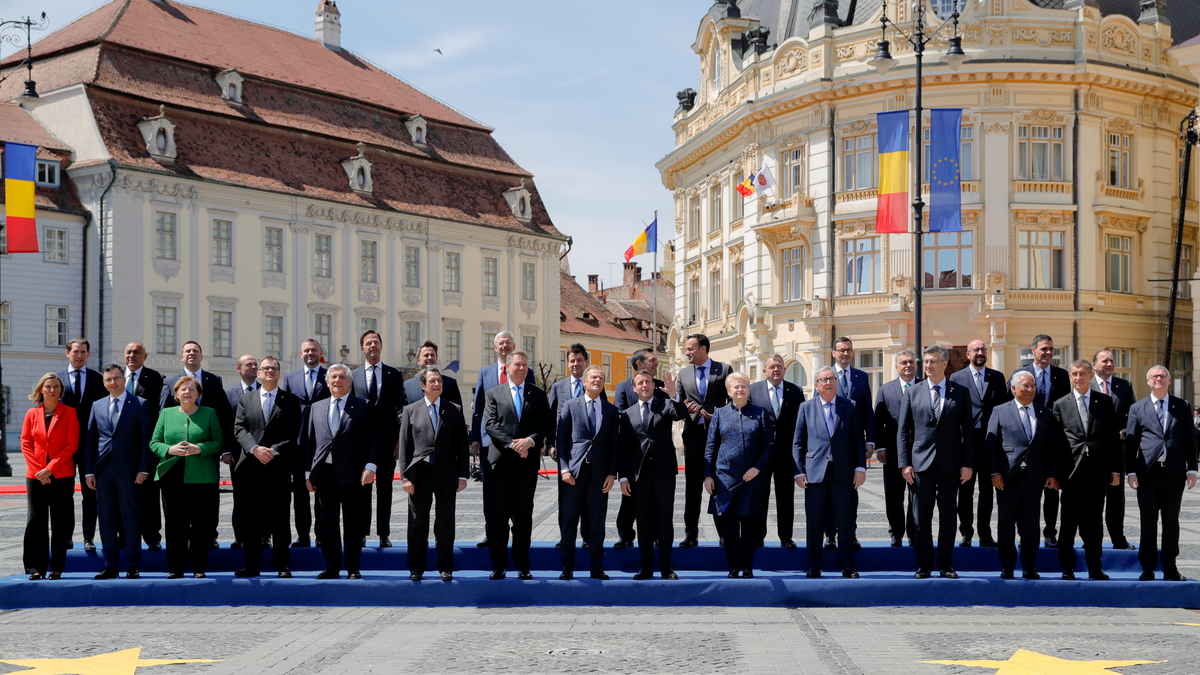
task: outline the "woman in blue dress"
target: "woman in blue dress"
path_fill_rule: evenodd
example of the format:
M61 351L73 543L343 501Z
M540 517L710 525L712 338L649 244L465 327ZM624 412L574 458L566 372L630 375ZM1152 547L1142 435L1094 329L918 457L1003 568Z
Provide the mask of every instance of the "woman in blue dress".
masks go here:
M750 384L749 377L741 371L730 374L726 379L726 386L733 403L715 410L710 421L705 457L705 490L710 494L709 513L714 514L723 537L730 578L753 578L753 562L758 542L763 535L758 525L767 508L769 485L767 480L755 480L769 465L773 449L773 428L764 408L748 403Z

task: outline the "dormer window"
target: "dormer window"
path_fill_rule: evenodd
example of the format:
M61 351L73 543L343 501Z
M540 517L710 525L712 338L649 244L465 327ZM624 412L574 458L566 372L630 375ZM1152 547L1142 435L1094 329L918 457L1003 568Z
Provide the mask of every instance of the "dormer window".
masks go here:
M242 97L244 79L235 68L223 71L216 75L215 79L220 89L222 98L228 102L239 106L243 101Z
M419 147L425 147L428 137L428 127L427 122L421 115L416 115L405 120L404 124L410 134L413 144Z
M358 155L341 162L352 190L362 193L370 193L374 190L371 172L372 164L365 156L365 144L360 142L357 146Z
M155 135L155 144L158 151L163 152L166 150L168 142L166 130L160 128Z
M357 189L361 190L365 188L366 184L366 174L365 169L360 167L356 172L355 181L357 185Z
M582 312L582 319L586 321L591 321L595 320L595 316L589 312Z
M174 135L175 125L166 117L165 106L160 105L160 116L143 119L138 125L146 145L146 150L151 157L163 161L173 161L177 156L177 150Z
M530 222L532 215L532 211L531 194L525 186L525 179L522 179L521 185L517 187L505 191L504 196L510 209L514 217L523 222Z
M36 184L39 186L54 187L58 187L60 183L59 173L60 165L59 161L49 160L37 160L37 165Z

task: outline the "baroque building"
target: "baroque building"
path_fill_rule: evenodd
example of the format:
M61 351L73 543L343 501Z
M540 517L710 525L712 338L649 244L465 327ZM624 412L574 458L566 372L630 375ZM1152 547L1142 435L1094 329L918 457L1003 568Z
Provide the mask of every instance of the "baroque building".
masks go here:
M1116 349L1119 373L1145 394L1144 371L1162 358L1170 280L1182 155L1178 124L1197 103L1196 77L1172 57L1171 45L1196 35L1200 12L1195 3L1150 1L1126 15L1126 3L1107 0L973 0L958 4L960 33L968 59L956 73L942 59L951 27L926 51L924 76L925 138L918 140L911 120L909 153L928 152L929 107L961 108L962 232L924 235L923 339L948 345L961 366L968 341L982 338L990 348L990 365L1006 373L1028 362L1030 338L1042 332L1054 336L1060 365L1106 346ZM894 376L893 355L913 344L913 236L875 233L878 163L875 113L915 108L915 60L912 47L891 29L887 36L898 64L882 75L869 64L881 35L880 15L911 32L916 8L910 3L841 0L716 2L700 22L692 48L699 58L700 85L680 92L673 126L677 146L657 164L664 186L674 193L678 257L674 316L667 347L681 364L684 336L701 331L712 339L712 356L758 377L767 354L784 354L790 380L810 388L814 370L829 363L835 336L853 337L857 365L872 374L875 387ZM1182 290L1175 343L1176 393L1191 398L1191 294ZM1197 252L1197 214L1194 188L1186 203L1183 278L1192 277ZM733 188L764 164L779 185L744 200ZM953 11L953 0L924 2L926 25L939 26Z

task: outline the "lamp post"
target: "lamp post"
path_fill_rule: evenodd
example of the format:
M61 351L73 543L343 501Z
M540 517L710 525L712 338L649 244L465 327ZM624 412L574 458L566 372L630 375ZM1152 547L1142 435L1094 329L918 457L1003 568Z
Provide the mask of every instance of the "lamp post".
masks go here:
M1173 336L1178 295L1178 286L1181 281L1192 281L1179 278L1185 218L1189 191L1190 169L1192 150L1198 141L1198 135L1196 130L1197 114L1196 110L1192 110L1180 123L1180 137L1184 142L1184 158L1182 174L1180 181L1179 211L1175 238L1174 261L1172 269L1172 280L1166 331L1166 340L1163 360L1163 364L1170 372L1174 372L1174 367L1172 362Z
M914 295L915 343L919 359L922 348L922 291L924 283L922 240L923 209L925 205L922 196L923 177L922 166L924 142L923 135L923 111L922 96L923 56L925 49L947 25L953 25L953 35L949 40L949 48L945 55L946 62L952 71L957 71L966 58L961 46L961 38L958 33L958 0L954 0L952 14L936 28L926 33L924 0L918 0L912 4L916 20L913 31L910 35L887 18L886 7L881 19L882 36L878 43L877 53L870 61L880 75L885 75L897 62L890 54L887 36L888 25L913 47L916 61L916 90L915 109L917 145L915 178L917 186L912 206L914 210Z

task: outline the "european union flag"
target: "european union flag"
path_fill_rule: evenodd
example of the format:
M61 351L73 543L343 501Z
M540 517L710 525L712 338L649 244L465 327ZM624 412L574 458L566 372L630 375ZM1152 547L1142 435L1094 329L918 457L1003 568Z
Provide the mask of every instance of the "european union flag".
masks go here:
M930 192L930 213L929 232L961 231L961 177L959 140L962 116L962 109L933 109L931 113Z

